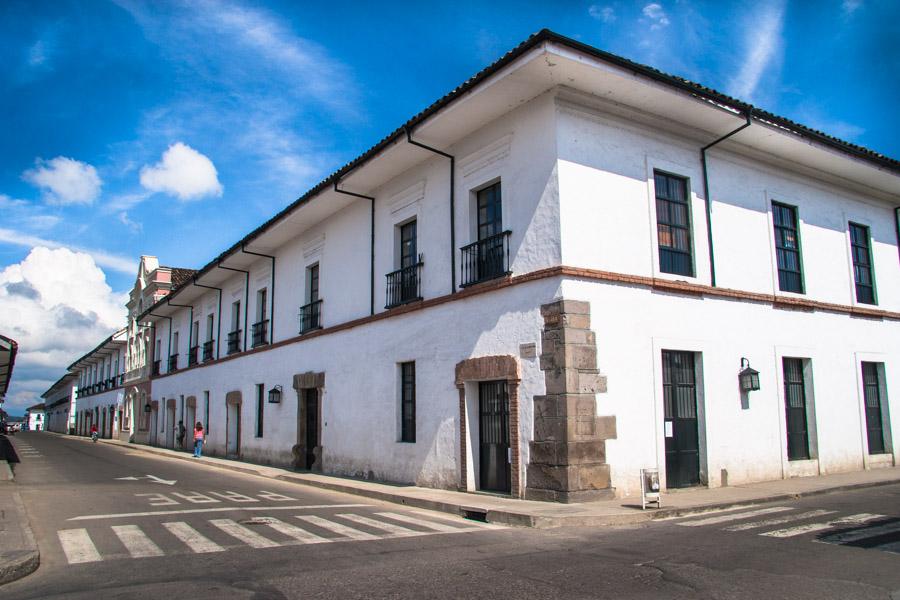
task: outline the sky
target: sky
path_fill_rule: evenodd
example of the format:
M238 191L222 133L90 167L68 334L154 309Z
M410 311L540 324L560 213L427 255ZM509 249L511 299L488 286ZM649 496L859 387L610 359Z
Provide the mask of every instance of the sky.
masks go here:
M351 160L415 114L542 28L703 84L848 141L900 159L900 2L864 0L717 2L682 0L572 2L332 3L127 0L3 0L0 9L0 333L19 341L19 355L4 408L13 415L36 403L69 364L125 323L125 298L134 281L140 255L157 255L162 265L199 268L343 164Z

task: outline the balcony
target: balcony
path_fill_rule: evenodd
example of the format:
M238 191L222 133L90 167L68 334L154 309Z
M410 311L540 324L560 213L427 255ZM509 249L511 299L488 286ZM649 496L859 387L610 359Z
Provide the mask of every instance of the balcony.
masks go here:
M300 334L321 328L321 313L323 300L320 299L300 307L299 318Z
M188 366L195 366L198 362L198 358L199 346L194 346L189 349L188 358Z
M227 354L231 354L236 353L240 351L241 337L241 330L236 330L228 333L227 344Z
M167 372L175 372L178 368L178 354L173 354L175 355L170 355L168 359Z
M158 376L160 375L161 365L161 360L155 360L152 364L152 376Z
M385 308L388 309L422 299L421 290L421 274L424 263L420 261L416 264L405 267L386 275L387 280L386 291L386 303Z
M252 325L252 347L254 348L268 343L268 328L269 320L265 319Z
M213 357L215 342L214 340L209 340L204 343L202 349L202 360L205 362L213 359Z
M509 245L510 231L505 231L478 241L461 248L462 272L461 287L465 287L493 279L509 275Z

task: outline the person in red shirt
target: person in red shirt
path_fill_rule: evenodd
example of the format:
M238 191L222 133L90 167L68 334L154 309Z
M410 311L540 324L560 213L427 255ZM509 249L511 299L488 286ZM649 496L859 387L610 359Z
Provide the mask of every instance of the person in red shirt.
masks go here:
M194 435L194 457L197 458L201 457L202 453L202 448L204 443L205 437L204 430L201 422L198 421L195 426Z

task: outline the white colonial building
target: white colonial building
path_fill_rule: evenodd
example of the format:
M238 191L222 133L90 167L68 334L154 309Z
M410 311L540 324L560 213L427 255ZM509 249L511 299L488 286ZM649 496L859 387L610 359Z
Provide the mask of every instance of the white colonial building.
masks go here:
M42 394L45 416L44 430L60 433L74 433L78 377L75 373L67 372L46 391Z
M121 329L69 366L68 370L77 380L77 406L73 409L74 417L72 424L73 433L80 435L89 435L92 425L96 424L101 438L119 438L120 434L129 430L125 415L124 393L123 389L126 348L126 329Z
M640 468L658 468L664 488L722 485L895 465L900 428L887 391L900 389L900 163L677 78L543 30L395 131L131 318L152 325L153 373L148 397L135 402L146 442L173 447L177 421L204 423L210 453L331 473L463 490L488 490L523 497L569 501L638 493Z

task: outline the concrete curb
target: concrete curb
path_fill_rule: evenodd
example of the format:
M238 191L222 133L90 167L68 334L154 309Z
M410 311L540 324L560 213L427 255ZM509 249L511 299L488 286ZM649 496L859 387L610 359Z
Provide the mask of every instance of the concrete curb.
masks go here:
M768 495L747 499L682 507L626 511L609 514L591 515L536 515L521 511L478 507L478 495L466 499L467 505L398 494L376 489L366 489L341 482L341 477L331 475L329 481L313 480L289 473L267 474L249 465L245 467L229 464L221 464L193 459L191 454L173 455L171 450L115 440L99 440L107 444L134 449L158 456L181 460L214 468L232 471L354 495L411 507L442 512L464 517L471 516L492 523L523 527L543 529L577 526L585 527L634 525L659 519L700 514L717 510L785 501L838 492L884 486L900 483L900 479L865 482L846 484L811 490ZM260 469L279 468L260 465Z
M40 566L40 555L36 540L30 526L25 508L18 491L13 490L12 494L13 502L20 517L18 522L25 537L28 548L20 550L7 551L0 554L0 586L20 579L34 572Z

